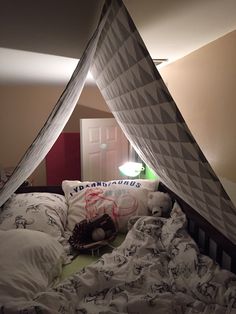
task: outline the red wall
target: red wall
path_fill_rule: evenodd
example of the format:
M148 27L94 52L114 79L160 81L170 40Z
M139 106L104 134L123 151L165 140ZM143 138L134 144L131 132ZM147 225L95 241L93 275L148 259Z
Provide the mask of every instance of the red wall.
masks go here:
M80 133L62 133L57 140L54 145L49 152L46 157L46 167L47 185L61 185L62 181L66 179L69 180L81 180L81 173L80 150Z

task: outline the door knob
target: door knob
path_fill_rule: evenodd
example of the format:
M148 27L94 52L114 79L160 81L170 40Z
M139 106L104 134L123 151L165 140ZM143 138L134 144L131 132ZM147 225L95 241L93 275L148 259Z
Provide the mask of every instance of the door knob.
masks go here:
M107 149L107 144L105 143L101 143L100 146L101 149L103 150Z

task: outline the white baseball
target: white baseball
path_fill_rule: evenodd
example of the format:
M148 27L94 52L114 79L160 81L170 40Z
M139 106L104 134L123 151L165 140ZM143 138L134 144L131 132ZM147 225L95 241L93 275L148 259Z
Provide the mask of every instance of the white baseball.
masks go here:
M98 228L94 229L92 233L92 237L93 241L100 241L104 239L105 237L105 231L101 228Z

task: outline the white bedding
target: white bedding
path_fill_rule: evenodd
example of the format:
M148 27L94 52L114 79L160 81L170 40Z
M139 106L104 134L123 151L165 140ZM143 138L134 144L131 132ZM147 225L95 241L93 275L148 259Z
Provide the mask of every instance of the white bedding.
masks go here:
M40 231L48 234L54 237L62 243L64 240L64 233L66 225L68 206L65 197L59 194L42 192L35 192L31 193L27 193L13 194L8 201L4 204L3 208L0 212L0 230L25 229Z
M105 254L98 262L87 267L56 286L39 293L30 301L16 305L2 308L3 313L23 313L19 311L24 309L25 313L86 313L90 314L101 313L129 313L136 314L161 313L165 314L172 313L179 313L231 314L236 313L236 276L227 271L221 269L209 258L200 254L194 242L184 229L185 222L185 216L179 209L175 208L170 219L147 217L141 217L131 229L122 245L109 254Z
M48 234L37 231L22 229L16 229L18 230L0 231L0 305L14 306L26 301L27 300L32 300L37 293L44 291L49 287L52 287L61 274L62 265L65 259L65 253L61 244L55 239Z

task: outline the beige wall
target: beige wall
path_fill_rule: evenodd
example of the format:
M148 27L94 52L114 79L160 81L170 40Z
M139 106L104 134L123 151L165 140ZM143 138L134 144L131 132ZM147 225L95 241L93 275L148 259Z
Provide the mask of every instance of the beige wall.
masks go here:
M207 45L185 57L161 69L160 72L196 140L215 171L225 185L232 198L236 198L236 146L235 142L236 128L235 120L236 114L236 90L235 86L236 76L236 31L235 31ZM64 87L46 86L0 86L1 107L0 124L0 133L1 153L0 162L6 166L14 166L30 144L43 124L62 91ZM81 107L77 106L64 131L75 131L79 129L79 118L106 117L111 115L104 102L102 97L95 86L86 86L79 100ZM36 184L45 184L45 167L43 162L34 175Z
M66 132L74 132L79 131L80 121L80 119L85 118L108 118L113 117L102 96L99 90L96 85L92 85L86 84L82 92L78 103L80 104L76 106L76 107L73 113L64 130Z
M190 129L206 157L211 164L216 173L227 186L227 190L231 189L231 197L236 198L236 127L235 119L236 113L236 30L209 44L181 59L160 69L160 72Z
M36 85L30 86L15 86L11 85L7 86L0 85L1 112L0 117L0 140L1 146L0 163L5 167L10 167L15 166L34 139L45 122L49 114L63 91L64 86L40 86ZM106 105L99 91L95 85L86 85L81 95L79 102L74 111L64 130L66 132L74 132L79 131L80 118L90 118L111 117L112 115ZM45 162L43 161L32 175L34 185L44 185L46 182Z

